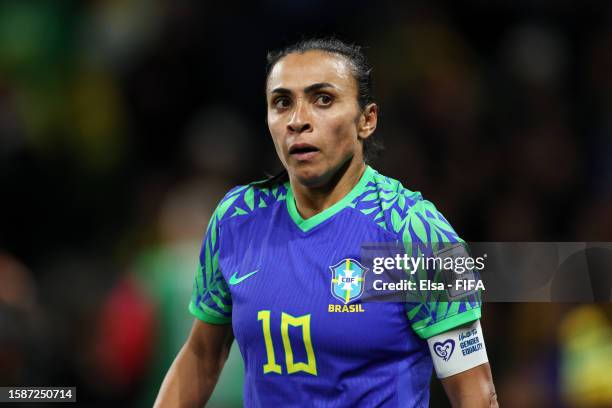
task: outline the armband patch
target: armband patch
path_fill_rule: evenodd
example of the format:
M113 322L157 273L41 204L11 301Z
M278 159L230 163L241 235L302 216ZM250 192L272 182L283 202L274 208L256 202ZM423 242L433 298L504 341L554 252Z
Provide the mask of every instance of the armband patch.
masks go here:
M484 363L488 362L487 354L481 327L480 320L476 320L468 326L465 326L448 331L432 337L427 340L435 369L438 378L445 378L465 371Z

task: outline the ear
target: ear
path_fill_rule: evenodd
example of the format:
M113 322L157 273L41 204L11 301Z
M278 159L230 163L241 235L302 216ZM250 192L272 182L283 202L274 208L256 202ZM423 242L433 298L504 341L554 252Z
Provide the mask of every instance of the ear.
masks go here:
M366 139L372 135L375 130L377 125L378 111L378 107L375 103L371 103L366 106L363 111L359 116L358 131L358 135L359 139Z

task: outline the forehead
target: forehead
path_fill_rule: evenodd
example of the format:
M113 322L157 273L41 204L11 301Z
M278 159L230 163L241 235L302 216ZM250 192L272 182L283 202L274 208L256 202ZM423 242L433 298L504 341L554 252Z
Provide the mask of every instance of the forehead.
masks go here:
M344 57L337 55L321 51L309 51L302 53L293 53L286 56L276 63L269 75L267 86L267 93L276 88L284 88L296 91L304 88L315 83L321 83L325 82L330 83L342 91L350 92L356 90L356 86L350 64Z

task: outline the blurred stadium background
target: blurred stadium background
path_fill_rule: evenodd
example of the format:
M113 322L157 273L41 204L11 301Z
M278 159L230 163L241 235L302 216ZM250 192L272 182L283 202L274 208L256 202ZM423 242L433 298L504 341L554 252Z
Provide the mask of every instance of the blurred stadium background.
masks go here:
M2 0L0 10L0 385L75 385L80 403L89 406L150 406L166 370L186 336L192 321L187 309L199 246L212 209L230 186L261 178L279 168L265 122L264 71L266 52L304 36L332 34L368 46L382 118L376 135L387 147L375 167L434 202L467 241L612 241L612 3L587 1L414 2L314 1L213 2L196 0L69 1L59 0ZM609 304L539 304L486 304L483 319L500 405L507 407L612 407L612 309ZM236 346L210 407L232 407L241 405L242 362ZM441 386L433 381L432 406L447 405Z

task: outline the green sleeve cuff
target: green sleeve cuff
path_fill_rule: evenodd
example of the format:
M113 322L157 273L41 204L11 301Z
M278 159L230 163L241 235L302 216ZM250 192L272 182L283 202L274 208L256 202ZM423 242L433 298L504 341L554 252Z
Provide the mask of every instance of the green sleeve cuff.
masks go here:
M480 307L478 307L461 313L457 314L426 327L414 330L418 336L424 339L426 339L447 331L472 321L479 319L481 316L481 311Z
M207 323L219 325L225 325L231 323L231 318L221 317L210 314L203 311L199 308L191 301L189 305L189 310L192 315L197 318Z

